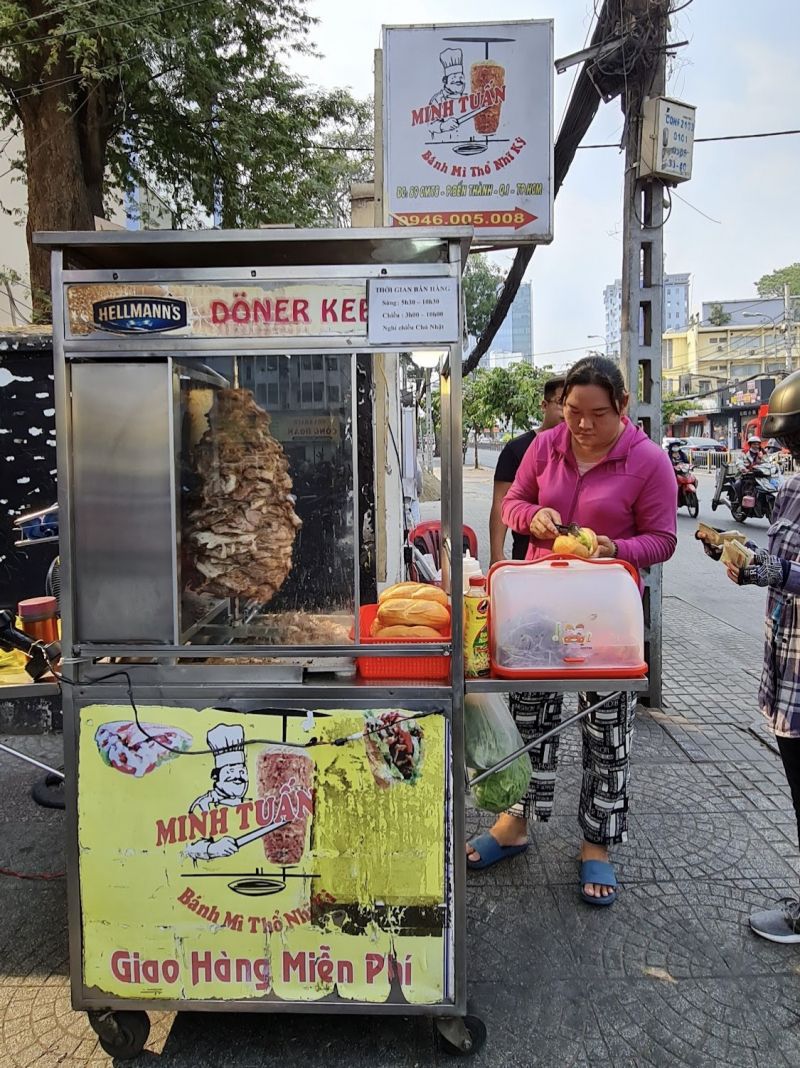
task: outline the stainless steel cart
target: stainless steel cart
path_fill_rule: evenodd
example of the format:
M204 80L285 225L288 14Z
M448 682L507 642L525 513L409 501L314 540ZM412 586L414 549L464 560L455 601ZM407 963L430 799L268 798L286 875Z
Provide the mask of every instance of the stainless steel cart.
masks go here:
M105 1049L117 1057L134 1057L146 1042L150 1009L430 1014L451 1052L473 1052L484 1036L480 1022L466 1015L462 620L454 611L451 638L434 645L369 645L359 608L374 601L378 582L403 568L380 544L400 486L391 414L375 428L376 399L397 389L383 355L424 348L441 352L443 581L461 591L461 552L449 555L450 531L461 531L461 276L471 232L446 230L38 233L36 243L51 249L61 544L70 939L73 1006L87 1011ZM450 658L444 678L415 678L415 657ZM387 680L356 676L352 660L374 663L377 655L391 662Z

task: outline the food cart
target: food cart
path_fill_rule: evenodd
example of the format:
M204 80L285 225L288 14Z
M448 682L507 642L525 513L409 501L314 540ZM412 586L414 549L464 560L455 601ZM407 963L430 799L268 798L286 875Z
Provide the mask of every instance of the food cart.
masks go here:
M452 1052L474 1052L484 1034L479 1020L466 1016L462 620L455 611L449 640L376 645L367 638L363 607L376 601L375 533L388 507L393 459L375 454L372 400L387 384L379 355L423 348L441 353L443 584L461 591L461 553L449 554L451 530L461 530L461 278L471 231L453 228L415 230L39 233L35 242L51 250L57 409L70 950L73 1006L87 1012L104 1048L119 1059L137 1055L148 1038L148 1010L429 1014ZM422 655L446 666L440 679L419 678L412 666ZM380 659L381 672L354 671Z

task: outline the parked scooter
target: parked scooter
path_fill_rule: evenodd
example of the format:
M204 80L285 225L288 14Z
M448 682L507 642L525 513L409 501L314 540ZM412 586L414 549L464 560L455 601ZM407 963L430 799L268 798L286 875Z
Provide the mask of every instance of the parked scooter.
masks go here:
M674 466L678 487L677 508L686 506L691 518L697 518L699 512L698 481L694 473L693 464L688 463L678 463Z
M737 464L723 466L718 470L714 497L711 502L711 507L714 512L720 504L727 504L735 521L742 524L747 518L766 518L771 521L775 500L783 480L777 465L769 461L745 468Z

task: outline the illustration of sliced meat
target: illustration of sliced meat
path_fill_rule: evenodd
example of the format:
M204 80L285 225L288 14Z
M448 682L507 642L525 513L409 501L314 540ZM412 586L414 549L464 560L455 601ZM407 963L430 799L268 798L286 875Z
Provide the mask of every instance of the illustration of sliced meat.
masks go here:
M305 850L308 827L313 815L313 794L314 762L308 754L284 746L272 746L260 751L257 766L257 795L263 806L263 818L269 822L289 821L286 825L265 836L263 840L264 851L268 860L279 866L299 865Z

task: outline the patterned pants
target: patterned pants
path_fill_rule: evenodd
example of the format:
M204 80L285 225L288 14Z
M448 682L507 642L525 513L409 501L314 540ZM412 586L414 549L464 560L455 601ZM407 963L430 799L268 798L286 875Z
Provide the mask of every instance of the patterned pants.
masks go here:
M623 692L614 700L591 713L581 722L583 775L579 806L579 824L586 840L601 845L619 844L627 840L629 762L636 702L636 694ZM522 803L513 806L508 812L516 816L546 823L552 814L560 737L556 735L540 747L530 751L533 772L528 792ZM509 698L510 709L525 743L531 742L560 723L563 709L563 695L552 693L510 693ZM579 708L584 709L600 700L601 694L580 693Z

